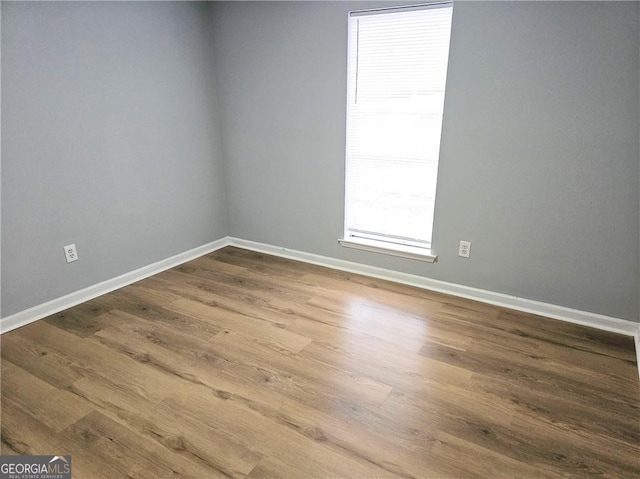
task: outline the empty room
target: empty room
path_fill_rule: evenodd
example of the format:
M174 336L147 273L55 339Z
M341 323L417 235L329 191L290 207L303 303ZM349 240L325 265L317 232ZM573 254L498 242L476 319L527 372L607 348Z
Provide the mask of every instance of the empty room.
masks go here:
M640 2L636 1L147 1L1 1L1 298L1 434L0 479L237 478L400 479L639 478L640 468Z

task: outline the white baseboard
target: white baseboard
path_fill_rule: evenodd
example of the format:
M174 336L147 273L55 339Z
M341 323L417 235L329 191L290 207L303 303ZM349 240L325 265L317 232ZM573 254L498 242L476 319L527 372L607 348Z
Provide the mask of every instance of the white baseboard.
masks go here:
M452 295L581 325L634 337L639 377L640 379L640 324L626 320L541 302L419 276L367 265L232 237L226 237L177 255L31 308L0 319L0 333L4 333L38 320L181 264L227 246L234 246L249 250L282 257L408 285L428 290Z
M258 252L292 259L376 278L404 284L428 290L447 294L524 312L530 313L550 318L634 337L639 377L640 380L640 323L537 301L428 278L347 261L251 241L230 237L229 245Z
M0 332L4 333L36 321L74 306L151 276L227 246L230 238L226 237L206 244L116 277L88 287L14 314L0 319Z

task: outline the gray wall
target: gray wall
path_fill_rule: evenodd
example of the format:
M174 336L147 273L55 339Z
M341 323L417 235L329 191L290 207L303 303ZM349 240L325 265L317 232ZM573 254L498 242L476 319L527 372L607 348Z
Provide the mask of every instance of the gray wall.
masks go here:
M382 267L603 314L638 321L640 229L639 12L638 2L485 2L456 2L434 240L439 263L430 264L341 248L336 241L342 231L346 82L346 11L382 5L362 2L149 3L15 3L2 1L2 317L225 236L233 236ZM80 261L66 265L62 245L77 243ZM471 259L455 256L459 239L473 241Z
M639 128L639 2L457 2L455 7L433 245L440 258L435 265L342 248L335 241L342 233L345 123L347 11L370 5L362 2L233 2L217 4L214 9L214 42L225 161L231 235L238 237L373 265L635 321L639 320ZM471 259L457 258L457 244L460 239L473 241Z
M207 3L121 2L71 2L15 3L2 1L2 313L3 317L228 235L228 230L211 43L210 7ZM80 261L66 265L62 246L76 243Z

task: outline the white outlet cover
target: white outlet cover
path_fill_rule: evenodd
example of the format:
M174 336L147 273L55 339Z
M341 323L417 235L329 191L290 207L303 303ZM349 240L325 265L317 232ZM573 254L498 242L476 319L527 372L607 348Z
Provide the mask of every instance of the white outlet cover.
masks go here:
M75 244L71 244L64 247L64 250L67 263L70 263L78 260L78 257Z
M469 258L470 254L471 242L467 241L460 241L459 246L459 250L458 255L461 257Z

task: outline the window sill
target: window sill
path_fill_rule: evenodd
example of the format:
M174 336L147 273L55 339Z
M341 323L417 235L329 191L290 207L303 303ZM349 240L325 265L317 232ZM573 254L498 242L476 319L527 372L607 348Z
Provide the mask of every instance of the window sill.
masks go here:
M395 256L433 263L437 261L437 256L430 249L384 243L377 241L355 238L338 239L340 246Z

